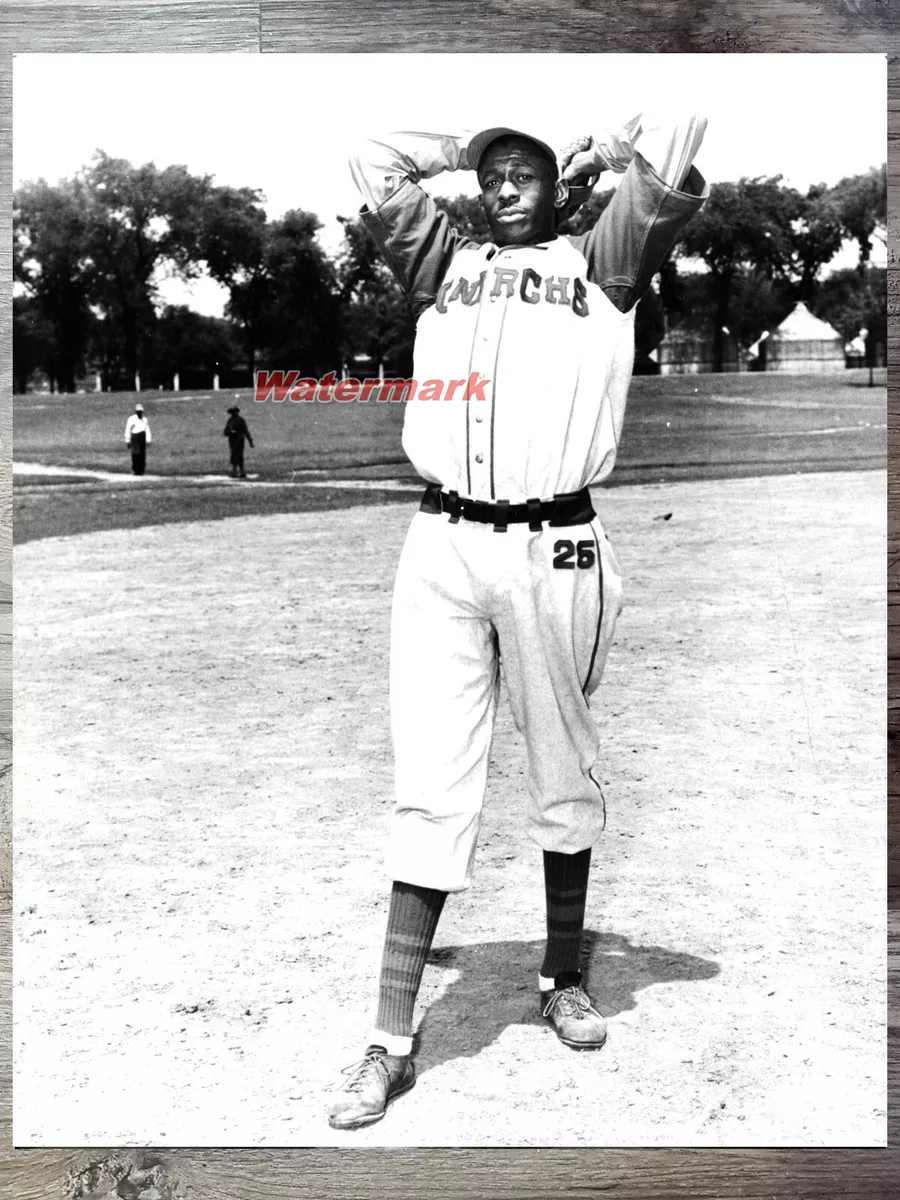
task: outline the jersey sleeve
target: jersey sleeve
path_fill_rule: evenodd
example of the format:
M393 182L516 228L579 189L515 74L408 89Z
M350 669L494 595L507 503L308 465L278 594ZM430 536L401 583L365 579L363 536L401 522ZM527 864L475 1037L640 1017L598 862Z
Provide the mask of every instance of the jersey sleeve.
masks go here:
M571 239L588 263L588 278L602 288L620 311L628 311L641 298L684 227L697 212L709 194L708 185L692 163L705 131L706 119L693 114L683 120L666 123L639 117L621 133L600 143L601 165L624 175L609 204L590 233Z
M416 318L433 303L453 258L458 251L471 243L452 228L446 214L438 209L432 197L408 180L383 204L373 212L362 212L361 220L378 245L398 283L410 302Z
M433 303L454 254L472 242L457 233L433 199L419 184L420 179L433 177L446 170L467 169L466 152L469 135L422 134L400 133L383 140L366 142L350 160L351 172L366 203L360 215L365 227L376 242L417 317Z

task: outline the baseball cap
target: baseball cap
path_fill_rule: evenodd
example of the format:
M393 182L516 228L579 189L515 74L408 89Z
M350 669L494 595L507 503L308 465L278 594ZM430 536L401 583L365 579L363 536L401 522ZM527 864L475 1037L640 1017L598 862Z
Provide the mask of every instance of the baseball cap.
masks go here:
M235 413L235 414L240 412L239 406L232 406L227 409L227 413Z
M477 172L481 159L489 145L499 138L515 136L525 138L544 150L554 164L558 163L555 151L547 143L528 132L507 127L491 127L477 134L470 140L467 150L467 160L471 168Z
M140 402L135 405L135 411L138 412L143 412L144 410L143 406Z

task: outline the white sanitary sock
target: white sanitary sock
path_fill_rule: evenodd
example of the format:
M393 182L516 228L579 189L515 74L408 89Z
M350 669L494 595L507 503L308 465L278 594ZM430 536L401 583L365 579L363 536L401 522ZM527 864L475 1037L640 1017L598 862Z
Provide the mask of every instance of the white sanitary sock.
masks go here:
M373 1030L370 1035L368 1045L382 1045L389 1055L407 1056L412 1052L412 1036L392 1035L379 1030Z

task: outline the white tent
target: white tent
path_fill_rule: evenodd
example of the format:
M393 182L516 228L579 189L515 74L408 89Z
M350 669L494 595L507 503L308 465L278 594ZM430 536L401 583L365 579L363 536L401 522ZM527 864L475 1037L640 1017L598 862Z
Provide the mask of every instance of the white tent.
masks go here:
M843 340L840 334L829 324L813 315L802 301L794 309L768 338L766 367L767 371L779 371L789 373L828 373L844 371L845 367Z

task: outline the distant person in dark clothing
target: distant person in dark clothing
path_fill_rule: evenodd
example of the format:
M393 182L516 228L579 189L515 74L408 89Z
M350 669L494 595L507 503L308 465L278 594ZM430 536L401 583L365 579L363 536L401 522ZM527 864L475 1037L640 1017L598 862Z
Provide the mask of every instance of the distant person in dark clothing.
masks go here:
M146 449L152 439L149 424L145 416L142 404L136 403L134 413L130 415L126 424L125 437L126 446L130 449L132 461L132 470L135 475L143 475L145 471L146 459Z
M230 415L222 434L228 437L230 449L230 460L232 471L232 477L246 478L244 467L244 444L246 440L252 448L254 444L247 423L240 415L240 410L238 406L233 406L227 410Z

